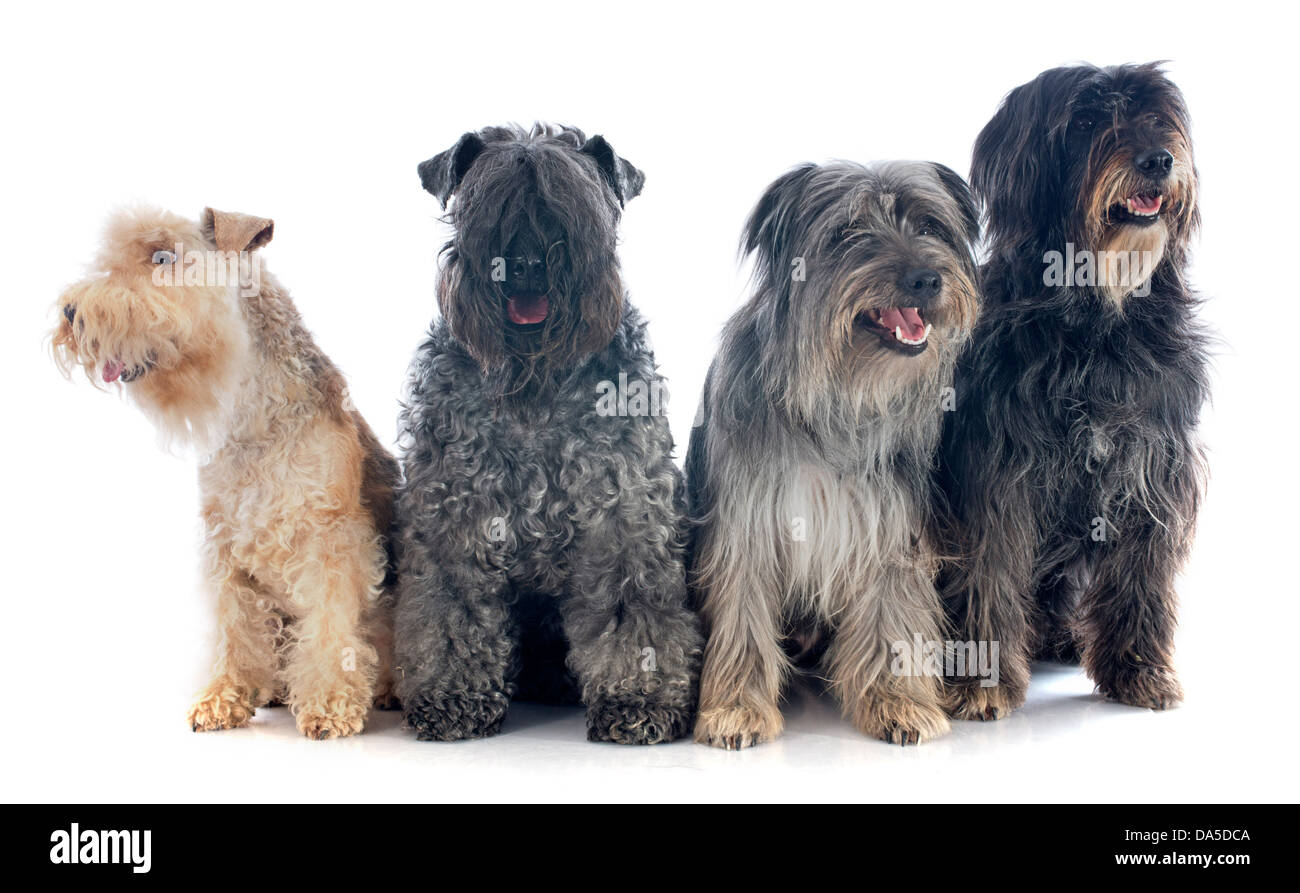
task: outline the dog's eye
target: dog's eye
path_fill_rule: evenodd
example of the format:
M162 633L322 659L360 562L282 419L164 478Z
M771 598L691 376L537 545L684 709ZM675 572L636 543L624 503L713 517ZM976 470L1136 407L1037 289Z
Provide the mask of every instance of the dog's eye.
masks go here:
M175 253L169 250L164 250L155 251L152 256L152 263L155 265L162 265L175 263L177 257Z
M1089 114L1082 114L1074 116L1070 126L1075 130L1082 133L1091 131L1095 126L1095 120L1093 116Z
M919 224L917 231L918 236L940 236L940 229L937 223L931 219L926 219Z

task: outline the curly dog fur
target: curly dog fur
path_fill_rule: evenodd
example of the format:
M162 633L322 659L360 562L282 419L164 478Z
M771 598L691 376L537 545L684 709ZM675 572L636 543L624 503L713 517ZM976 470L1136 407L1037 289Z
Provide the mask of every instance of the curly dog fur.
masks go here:
M401 423L406 482L399 492L400 557L397 620L398 689L407 723L421 739L454 740L498 733L512 696L586 704L590 739L644 744L671 740L690 731L702 637L686 599L682 538L683 492L666 417L651 411L608 412L599 399L610 382L659 382L642 319L625 298L614 247L621 206L639 192L643 177L598 135L588 139L574 128L537 125L529 131L504 126L465 134L455 147L420 165L421 183L447 207L455 235L443 250L438 296L441 314L414 358Z
M207 209L198 223L153 208L119 213L110 223L96 275L69 288L59 299L60 320L53 336L55 358L65 373L80 365L93 382L123 387L169 440L194 445L206 455L199 472L206 581L215 598L220 639L213 679L191 708L188 719L194 731L242 727L260 706L287 701L302 733L316 739L360 733L372 700L386 706L391 700L392 594L387 546L398 468L348 401L343 376L313 342L286 290L261 268L255 250L270 240L274 224L269 220Z
M956 409L946 427L939 480L950 502L945 524L952 553L963 557L944 570L944 596L959 636L1000 643L1000 686L989 688L964 677L952 679L954 716L995 720L1025 699L1031 657L1080 660L1102 694L1127 704L1162 709L1180 700L1183 692L1172 667L1176 576L1189 551L1206 471L1196 431L1200 409L1208 397L1207 337L1194 315L1198 302L1185 277L1188 241L1198 226L1197 182L1184 98L1156 65L1082 66L1053 69L1011 92L976 140L971 183L986 207L990 256L981 273L986 309L958 369ZM1045 271L1050 259L1077 253L1094 264L1069 281L1053 282ZM1125 274L1113 260L1133 259Z

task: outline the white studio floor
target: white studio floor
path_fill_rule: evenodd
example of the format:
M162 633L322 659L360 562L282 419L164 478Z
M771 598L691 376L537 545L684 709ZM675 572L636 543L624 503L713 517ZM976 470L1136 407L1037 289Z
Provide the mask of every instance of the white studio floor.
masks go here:
M7 743L4 801L282 802L319 801L611 801L615 802L860 801L876 803L1038 801L1266 801L1295 799L1295 779L1278 777L1261 768L1286 765L1292 736L1264 735L1267 726L1248 721L1214 697L1162 714L1103 702L1077 668L1038 665L1028 703L1011 717L996 723L958 723L948 737L917 747L901 748L863 738L838 717L833 703L800 686L787 704L787 731L782 740L742 752L723 752L685 741L640 749L587 743L582 710L515 704L499 737L451 744L418 742L401 728L397 713L374 713L363 737L314 743L298 735L285 709L261 710L248 729L195 735L183 725L184 702L137 704L116 728L94 720L72 737L60 725L35 723Z

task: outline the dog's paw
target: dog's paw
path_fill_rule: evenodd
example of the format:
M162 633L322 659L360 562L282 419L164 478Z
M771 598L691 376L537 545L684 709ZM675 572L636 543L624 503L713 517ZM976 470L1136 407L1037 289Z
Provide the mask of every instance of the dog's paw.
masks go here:
M360 705L350 704L340 709L325 710L312 707L300 707L296 715L297 726L300 732L310 739L317 740L346 737L360 733L364 727L366 712Z
M588 740L598 742L610 742L622 744L653 744L671 741L684 735L689 731L692 712L688 707L657 704L635 697L623 699L612 697L597 699L587 707Z
M405 726L416 733L417 740L449 741L489 737L499 732L509 704L508 695L499 691L487 694L437 693L418 694L402 704Z
M1157 710L1164 710L1177 705L1184 699L1183 690L1173 669L1148 664L1139 664L1124 669L1097 683L1097 690L1107 698L1129 705Z
M945 690L945 707L948 715L954 719L966 721L992 721L1006 717L1024 702L1024 695L1015 696L1004 687L996 686L985 687L975 684L953 686Z
M935 704L914 701L903 698L872 699L865 705L852 711L854 723L862 733L889 743L903 746L920 744L946 734L950 728L948 719L942 708Z
M243 687L222 678L213 683L203 694L198 697L189 710L187 720L193 732L210 731L237 728L247 725L255 711L249 692Z
M779 710L774 704L768 710L759 710L740 705L730 705L701 711L694 730L695 741L728 750L739 750L773 740L782 733L783 721Z

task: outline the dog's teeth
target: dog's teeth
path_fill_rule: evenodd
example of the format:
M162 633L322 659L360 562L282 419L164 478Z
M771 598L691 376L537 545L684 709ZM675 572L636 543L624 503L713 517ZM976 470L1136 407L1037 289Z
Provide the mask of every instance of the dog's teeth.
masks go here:
M911 339L906 337L902 334L901 327L896 327L895 332L896 339L901 343L911 346L918 346L926 342L932 329L932 325L927 323L924 331L922 335L919 339Z

